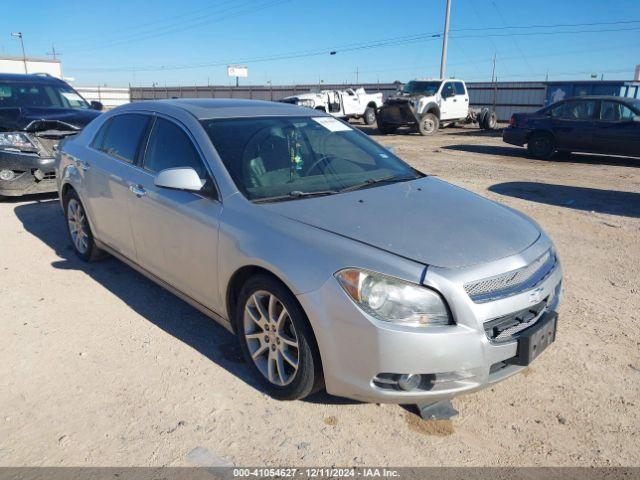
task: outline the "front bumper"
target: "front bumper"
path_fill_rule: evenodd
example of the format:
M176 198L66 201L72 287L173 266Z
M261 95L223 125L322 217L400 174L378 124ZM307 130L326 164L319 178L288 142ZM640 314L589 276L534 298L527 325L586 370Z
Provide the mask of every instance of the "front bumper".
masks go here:
M518 340L497 343L490 340L483 327L485 322L510 311L516 311L530 304L530 291L476 307L466 294L457 292L467 298L448 299L456 321L456 326L415 328L380 321L366 314L356 306L332 277L319 290L299 295L298 299L309 316L321 354L327 391L331 394L368 402L409 404L414 403L431 403L481 389L517 373L527 367L508 362L518 354ZM408 391L391 388L379 382L381 375L417 374L437 381ZM536 286L536 291L542 291L550 299L547 311L554 312L558 306L561 277L560 264L541 284Z
M506 143L519 146L524 146L527 142L527 138L529 131L521 128L515 127L508 127L503 130L503 141Z
M0 152L0 170L10 170L14 172L15 176L12 180L4 180L0 179L0 196L20 196L28 194L55 192L56 190L54 158L43 158L36 154L29 154L6 152Z
M403 126L416 125L419 121L418 116L414 108L410 102L405 100L389 100L382 107L377 110L376 117L378 124L393 126Z

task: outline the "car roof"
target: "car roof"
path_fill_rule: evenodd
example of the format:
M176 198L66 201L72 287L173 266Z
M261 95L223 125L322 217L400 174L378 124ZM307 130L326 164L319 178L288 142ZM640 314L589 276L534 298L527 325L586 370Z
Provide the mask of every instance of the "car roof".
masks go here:
M66 85L66 82L56 77L46 74L20 74L0 73L0 82L5 81L22 82L39 83L58 84L62 84Z
M188 112L199 120L212 119L269 116L327 116L325 112L285 103L267 101L240 99L211 99L181 98L168 100L155 100L135 102L119 108L119 110L130 109L141 109L162 112L178 109Z

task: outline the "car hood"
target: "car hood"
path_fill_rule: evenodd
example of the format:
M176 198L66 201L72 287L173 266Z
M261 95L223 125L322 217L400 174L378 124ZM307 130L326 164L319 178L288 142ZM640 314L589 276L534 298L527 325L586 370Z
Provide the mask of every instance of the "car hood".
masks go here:
M358 241L427 265L449 268L458 268L495 260L519 253L535 242L540 237L540 231L532 221L506 207L433 177L426 177L416 180L323 197L296 200L261 205L271 211L293 220Z
M96 117L100 115L99 111L88 109L41 108L29 107L18 107L16 108L0 108L0 130L24 130L29 131L54 130L80 130Z

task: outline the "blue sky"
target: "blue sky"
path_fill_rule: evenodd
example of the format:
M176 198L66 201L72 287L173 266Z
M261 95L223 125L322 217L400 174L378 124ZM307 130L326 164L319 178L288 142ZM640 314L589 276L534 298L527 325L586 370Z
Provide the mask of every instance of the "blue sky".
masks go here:
M442 39L431 36L442 32L445 0L189 0L65 1L37 0L23 1L3 0L5 14L0 17L0 55L20 55L19 43L9 33L22 30L28 56L45 56L54 43L61 56L65 76L74 77L76 85L159 85L230 84L225 64L240 63L249 66L249 78L242 83L263 84L270 80L273 84L333 82L382 82L438 75ZM452 22L447 74L470 80L490 80L494 52L497 58L498 80L559 79L587 79L592 74L609 79L631 79L634 65L640 63L640 0L452 0Z

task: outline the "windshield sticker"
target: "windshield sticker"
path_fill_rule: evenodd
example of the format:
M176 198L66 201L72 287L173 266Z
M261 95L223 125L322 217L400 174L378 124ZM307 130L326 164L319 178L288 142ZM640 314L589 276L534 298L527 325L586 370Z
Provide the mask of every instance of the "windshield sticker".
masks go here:
M353 130L349 126L332 117L314 117L313 120L332 132L347 131Z
M61 92L62 95L68 100L74 102L72 101L78 102L82 102L82 98L77 94L73 92Z

